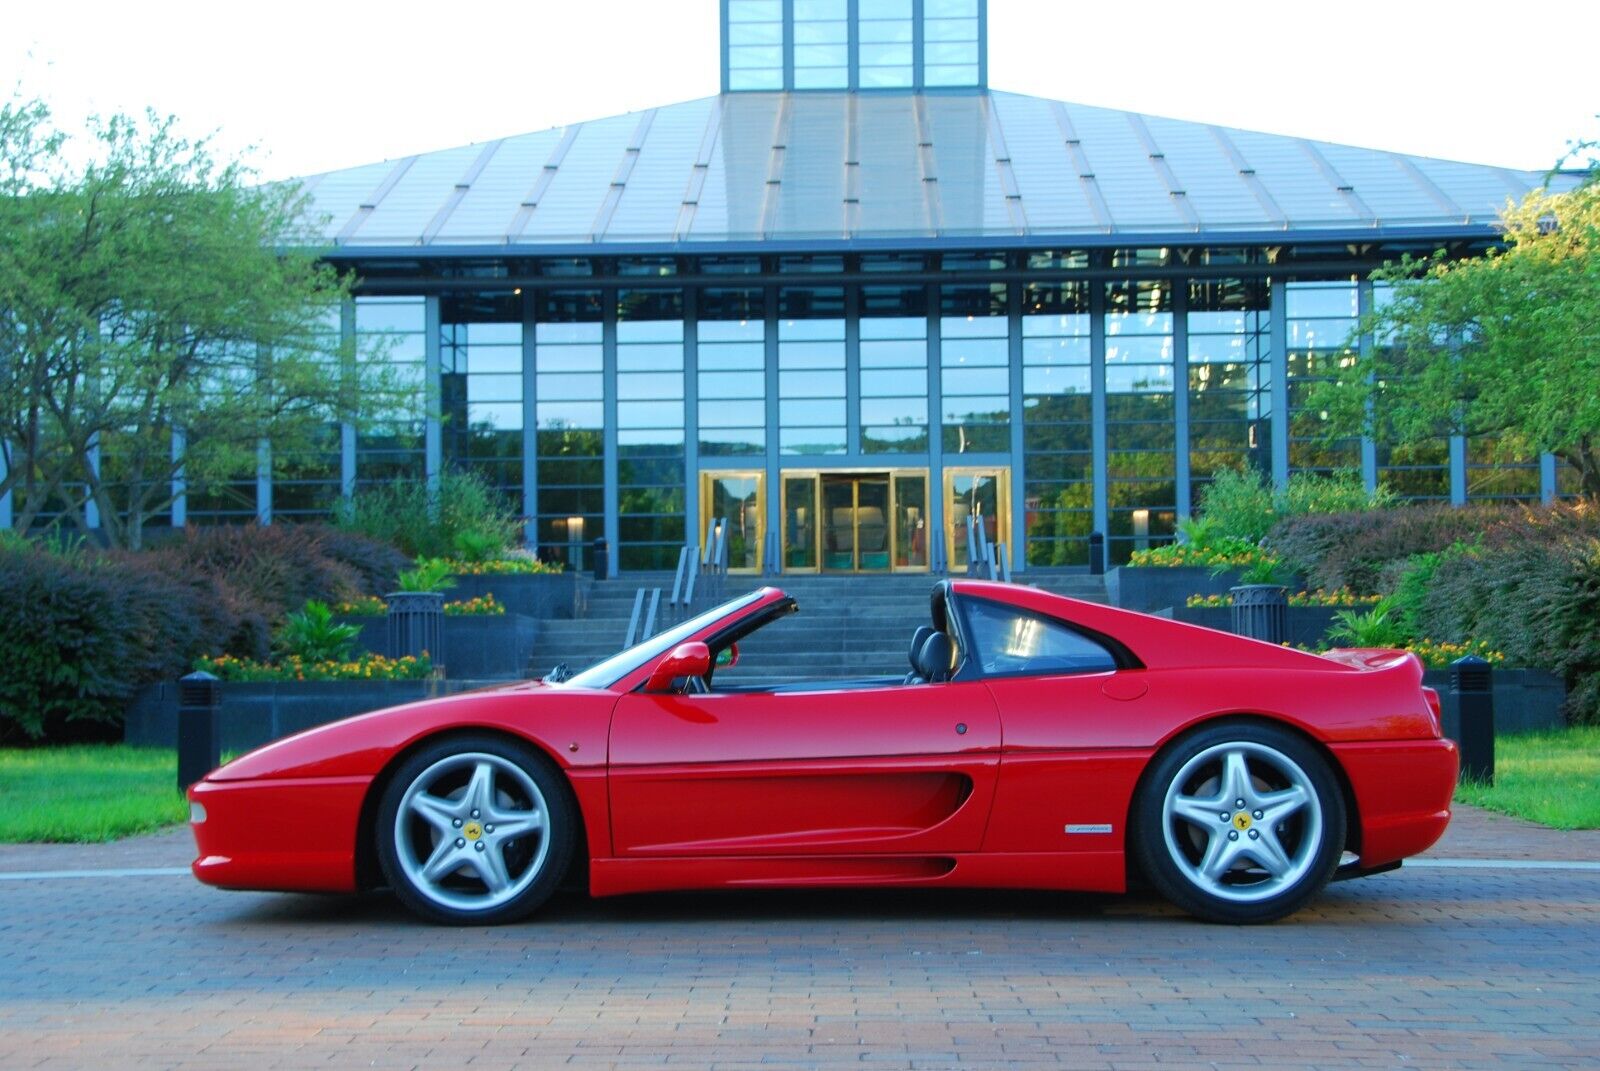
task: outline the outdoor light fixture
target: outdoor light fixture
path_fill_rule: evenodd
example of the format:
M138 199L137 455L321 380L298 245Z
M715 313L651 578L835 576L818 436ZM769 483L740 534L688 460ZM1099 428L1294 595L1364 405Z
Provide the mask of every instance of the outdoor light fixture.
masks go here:
M1150 511L1146 509L1135 509L1132 514L1133 526L1135 541L1135 549L1144 550L1149 549L1149 521Z
M585 518L581 516L571 516L566 520L569 549L569 556L574 570L579 572L583 571L583 542Z

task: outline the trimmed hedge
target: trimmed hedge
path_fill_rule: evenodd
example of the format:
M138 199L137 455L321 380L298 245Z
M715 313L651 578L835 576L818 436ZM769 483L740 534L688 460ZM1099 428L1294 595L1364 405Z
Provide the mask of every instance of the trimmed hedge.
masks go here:
M1509 665L1544 668L1563 676L1568 689L1567 715L1573 722L1600 722L1600 508L1581 503L1546 507L1417 505L1381 511L1298 517L1275 526L1268 543L1305 572L1311 585L1328 588L1347 587L1362 594L1395 593L1399 615L1409 633L1443 643L1483 642L1504 653Z
M192 529L156 549L139 552L55 551L17 539L0 540L0 643L7 656L6 672L0 676L0 739L16 735L32 739L80 732L83 725L119 723L128 698L143 684L183 676L198 657L227 654L256 659L268 657L272 628L311 598L342 599L392 590L393 576L408 561L392 548L365 537L320 526L251 526Z
M1361 595L1377 594L1385 590L1385 567L1420 553L1441 551L1458 542L1470 541L1509 513L1504 507L1453 507L1447 504L1430 504L1390 509L1302 516L1285 519L1274 526L1265 542L1298 572L1306 577L1310 587L1332 590L1347 588Z
M1566 716L1574 724L1600 724L1600 539L1571 532L1541 531L1545 539L1528 538L1531 529L1519 525L1524 542L1442 555L1414 613L1419 627L1431 636L1448 639L1477 638L1504 652L1510 664L1546 668L1564 677L1568 688Z
M186 598L160 572L114 560L58 555L37 548L0 547L0 604L8 608L0 618L0 648L6 652L6 670L0 677L0 738L18 735L33 739L65 731L70 723L118 723L125 705L139 683L185 673L191 652L204 641L205 622L193 612L192 598Z

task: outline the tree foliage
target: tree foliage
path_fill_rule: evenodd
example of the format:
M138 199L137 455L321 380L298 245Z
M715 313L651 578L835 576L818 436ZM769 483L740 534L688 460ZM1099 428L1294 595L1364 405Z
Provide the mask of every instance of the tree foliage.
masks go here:
M387 403L393 388L379 361L358 362L339 342L339 309L349 285L318 258L303 223L310 213L296 184L257 185L242 162L216 159L207 141L184 139L172 118L116 116L91 122L92 156L81 168L68 165L47 108L36 102L13 100L0 106L0 435L7 453L0 493L13 492L17 526L24 529L43 518L61 517L87 530L91 503L111 543L138 547L145 524L168 508L181 489L197 492L255 474L262 440L287 455L314 448L338 419L356 421Z
M1332 381L1319 385L1308 398L1308 408L1326 411L1330 438L1363 434L1397 445L1419 444L1457 433L1489 440L1500 460L1522 460L1548 451L1575 472L1583 494L1600 500L1600 230L1600 172L1591 170L1589 180L1565 193L1539 189L1505 210L1503 246L1482 258L1405 260L1374 272L1373 279L1393 284L1392 300L1363 319L1359 329L1376 340L1368 352L1346 361Z

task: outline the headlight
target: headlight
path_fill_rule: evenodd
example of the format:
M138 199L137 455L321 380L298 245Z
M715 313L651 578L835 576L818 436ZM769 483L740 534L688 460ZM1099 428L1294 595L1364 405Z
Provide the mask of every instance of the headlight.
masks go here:
M207 813L203 804L196 802L190 802L190 816L189 820L191 824L200 824L205 822L207 818Z

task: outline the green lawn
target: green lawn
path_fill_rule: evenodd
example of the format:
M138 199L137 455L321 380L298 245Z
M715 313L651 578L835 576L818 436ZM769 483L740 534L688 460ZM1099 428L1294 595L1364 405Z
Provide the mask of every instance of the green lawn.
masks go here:
M1491 787L1466 782L1457 789L1457 800L1561 829L1600 829L1600 727L1585 727L1496 738L1495 784Z
M177 788L175 751L106 745L0 750L0 843L43 842L101 842L169 826L187 819L187 806Z

